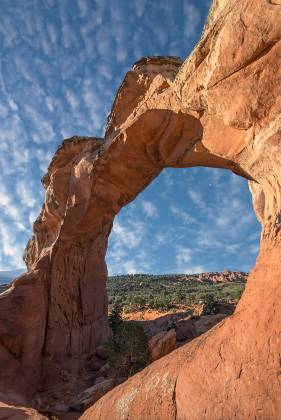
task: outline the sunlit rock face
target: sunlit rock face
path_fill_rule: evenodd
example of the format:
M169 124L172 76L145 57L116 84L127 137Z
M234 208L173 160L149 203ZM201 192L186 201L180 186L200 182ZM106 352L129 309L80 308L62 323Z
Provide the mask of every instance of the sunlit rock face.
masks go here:
M202 166L227 168L249 180L256 214L263 227L260 255L235 313L210 331L158 361L105 396L84 414L84 419L176 419L231 419L236 418L277 419L281 412L280 345L281 322L280 254L280 210L281 72L281 5L277 2L261 0L221 0L214 2L201 40L189 58L183 64L176 57L147 57L137 62L127 74L117 94L107 123L105 139L75 137L64 142L56 154L43 181L46 197L41 213L34 225L34 236L27 246L25 257L29 272L21 276L4 295L0 295L0 393L9 391L32 396L40 384L49 385L57 383L62 369L76 375L94 351L108 336L105 283L107 274L105 259L108 238L115 215L156 177L163 168Z

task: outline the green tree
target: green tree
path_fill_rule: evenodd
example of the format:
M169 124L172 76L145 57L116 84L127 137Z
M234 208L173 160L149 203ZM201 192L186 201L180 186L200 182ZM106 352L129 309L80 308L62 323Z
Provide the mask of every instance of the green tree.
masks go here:
M175 297L177 302L182 302L185 297L185 293L182 287L180 286L181 287L177 287L175 293Z
M154 308L162 310L166 310L170 309L171 306L169 297L166 295L162 293L160 295L156 295L154 299Z
M132 303L137 309L141 309L145 307L145 305L146 301L144 297L140 295L133 295L132 298Z
M217 301L216 296L210 293L202 296L201 301L201 302L203 305L203 313L206 315L210 314L214 314L216 311Z
M122 318L121 314L122 312L122 308L120 304L116 303L115 303L110 314L109 313L108 321L111 329L113 333L113 335L117 334L121 326L122 322Z

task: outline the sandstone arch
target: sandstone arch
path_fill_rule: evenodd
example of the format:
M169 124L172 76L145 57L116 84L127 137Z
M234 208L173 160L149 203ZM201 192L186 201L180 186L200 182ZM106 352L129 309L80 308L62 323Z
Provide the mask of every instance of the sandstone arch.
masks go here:
M249 180L256 213L263 226L260 254L243 296L234 315L210 332L152 365L107 395L85 414L83 418L156 419L280 418L280 309L281 297L279 276L280 264L280 149L281 73L280 69L281 47L281 11L278 5L265 0L216 0L213 5L201 40L189 58L183 64L176 57L150 57L140 60L127 74L117 94L106 128L105 141L95 138L74 138L65 140L55 155L43 180L46 191L46 198L40 215L34 225L34 236L28 245L25 256L29 271L14 282L10 290L0 296L0 393L15 392L31 398L40 384L52 384L59 380L61 368L76 373L96 346L107 337L105 280L107 274L104 260L108 238L114 217L123 206L132 200L165 167L213 166L227 168Z

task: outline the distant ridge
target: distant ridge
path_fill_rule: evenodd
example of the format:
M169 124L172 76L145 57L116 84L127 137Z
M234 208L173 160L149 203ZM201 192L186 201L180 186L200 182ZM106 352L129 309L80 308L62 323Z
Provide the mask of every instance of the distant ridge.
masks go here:
M152 274L148 273L128 274L112 275L107 277L110 280L119 279L130 280L128 279L139 281L137 280L148 279L154 281L162 280L177 283L189 281L193 281L215 283L223 283L234 282L239 281L246 282L248 277L249 273L241 271L236 271L226 270L222 272L206 272L191 274Z
M26 270L22 268L23 269L10 270L4 271L0 271L0 284L6 284L10 282L16 277L23 273Z

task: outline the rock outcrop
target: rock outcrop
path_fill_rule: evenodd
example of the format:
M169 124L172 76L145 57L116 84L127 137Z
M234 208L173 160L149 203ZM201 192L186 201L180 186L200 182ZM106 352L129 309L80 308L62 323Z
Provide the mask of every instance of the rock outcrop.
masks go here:
M281 291L280 287L281 223L280 185L281 181L280 145L281 139L281 6L279 1L261 0L214 0L200 43L184 63L174 57L149 57L138 61L127 74L118 92L108 119L104 141L94 138L74 138L64 141L54 158L43 181L47 196L41 213L34 225L34 236L28 245L25 256L29 272L18 278L4 295L0 295L0 392L10 391L31 398L42 383L52 385L59 382L61 369L76 374L107 336L107 305L105 287L107 273L105 259L108 238L115 215L155 178L164 167L181 167L204 166L226 168L249 180L256 214L262 225L261 249L256 265L248 280L245 292L234 314L203 335L158 361L106 395L84 414L83 419L229 419L237 418L278 419L281 413L280 344Z
M175 326L177 342L184 342L189 341L199 336L204 333L223 320L228 314L222 313L201 316L197 317L192 317L188 319L177 322Z
M46 417L39 413L34 409L30 408L27 408L21 405L12 405L4 403L5 402L0 402L0 419L7 420L5 419L14 420L48 420L47 417Z
M218 273L209 272L211 273L206 272L199 274L197 278L199 282L203 282L222 283L236 281L246 281L248 274L244 272L236 271L226 271Z

